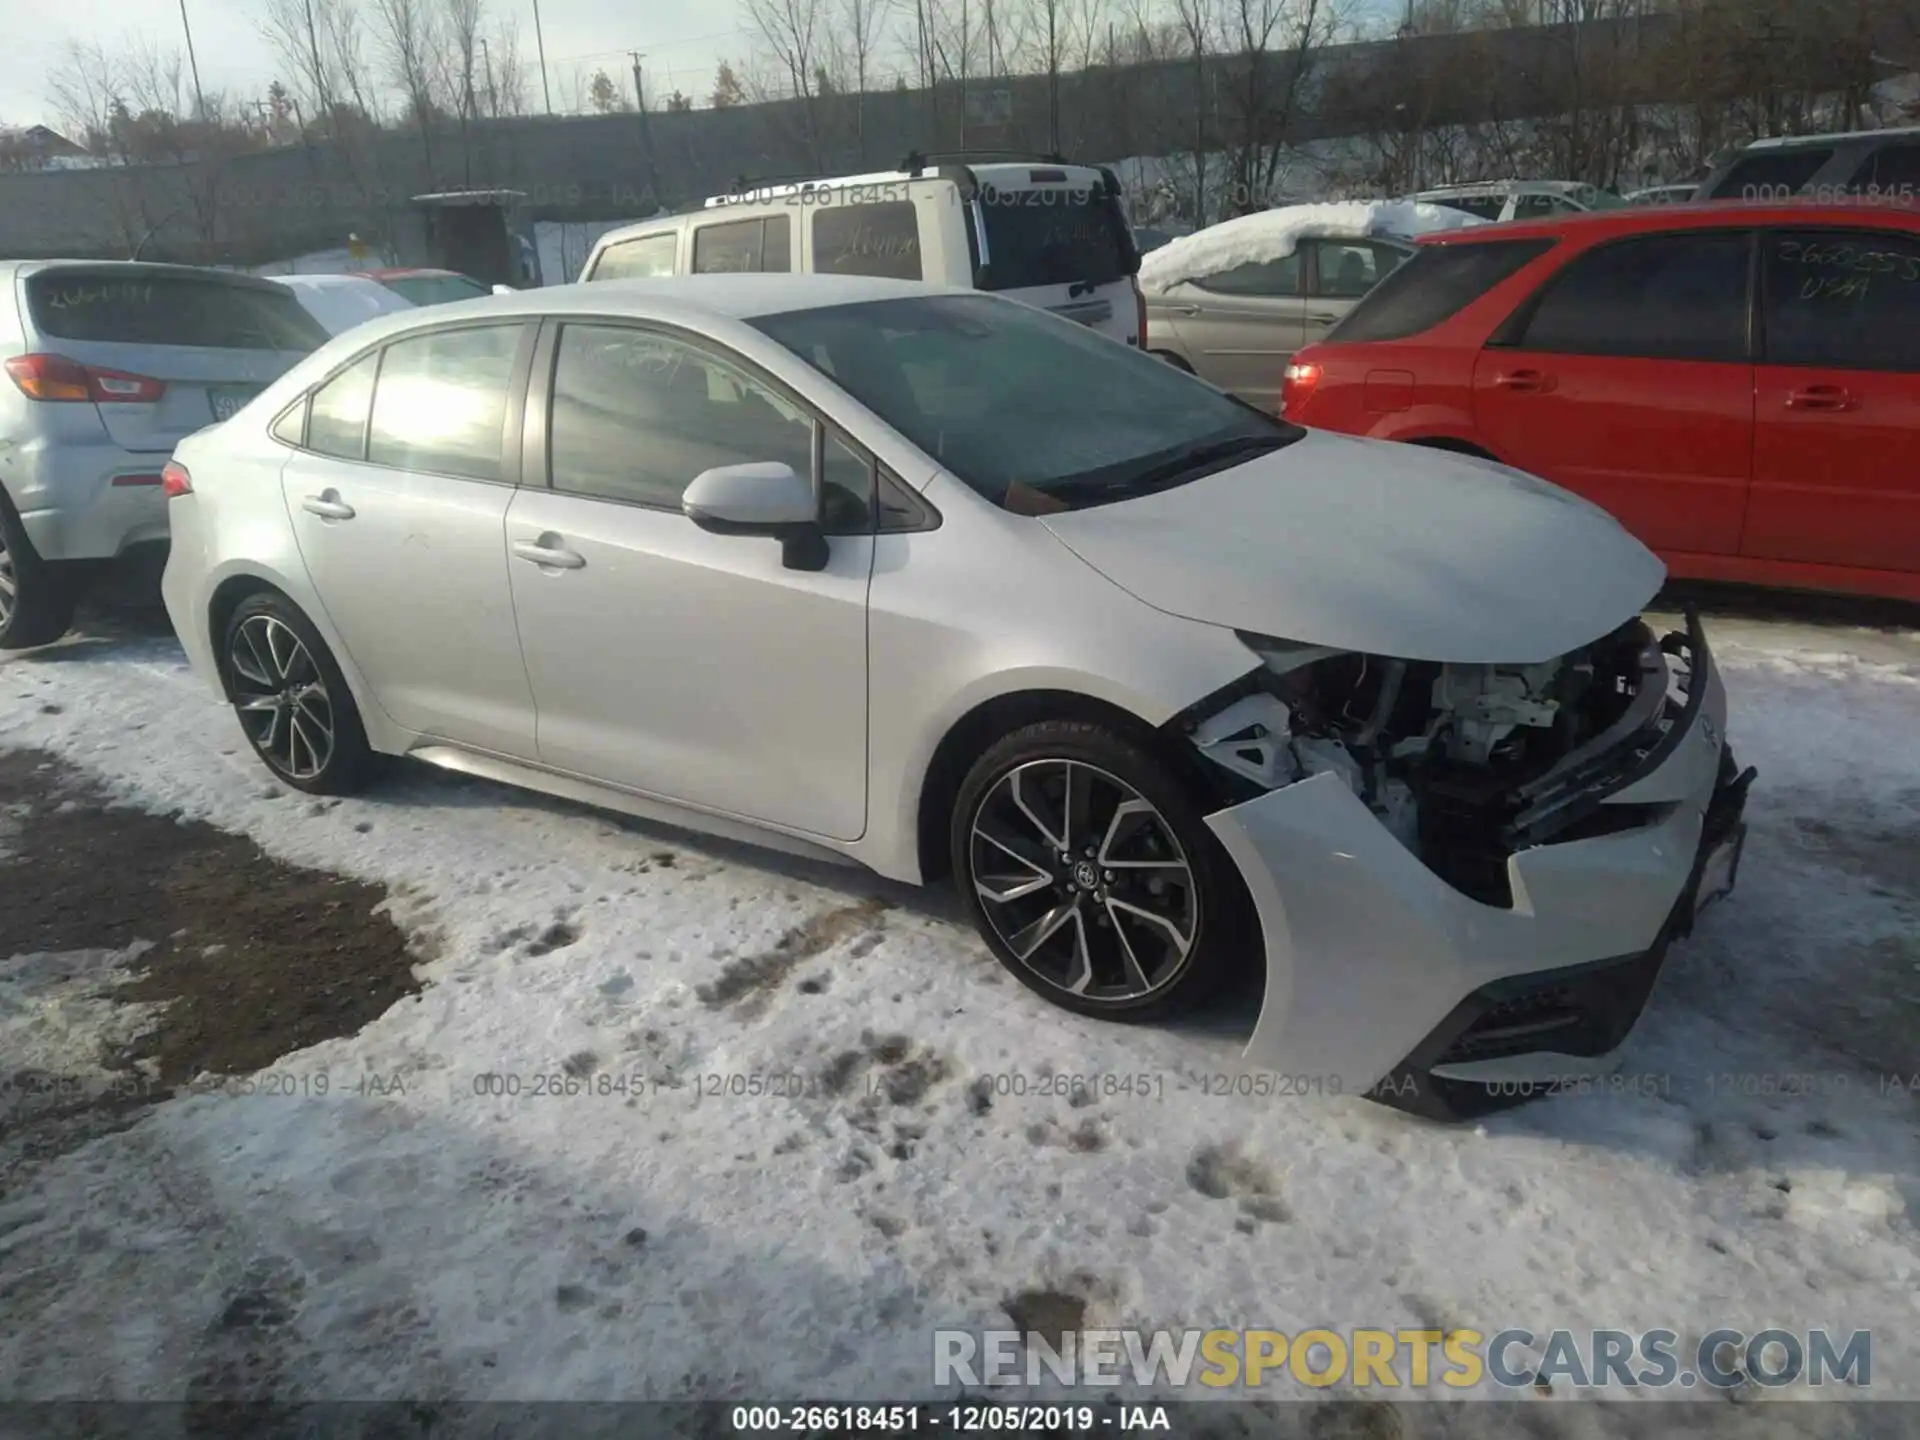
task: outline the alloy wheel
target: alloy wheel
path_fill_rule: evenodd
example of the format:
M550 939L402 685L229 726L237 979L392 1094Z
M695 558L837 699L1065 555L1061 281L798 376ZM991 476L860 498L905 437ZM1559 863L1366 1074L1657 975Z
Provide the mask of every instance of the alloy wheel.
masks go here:
M1166 817L1134 788L1105 770L1079 761L1052 759L1022 763L997 780L974 812L970 836L972 881L988 922L1011 956L1042 981L1083 998L1117 1003L1137 1001L1167 987L1185 970L1199 932L1200 902L1191 863Z
M235 707L252 743L273 768L294 780L312 780L324 771L334 751L335 714L326 683L305 645L288 625L269 614L249 615L234 632L228 652Z
M17 576L12 555L5 542L4 538L0 538L0 629L4 629L11 619L17 602Z

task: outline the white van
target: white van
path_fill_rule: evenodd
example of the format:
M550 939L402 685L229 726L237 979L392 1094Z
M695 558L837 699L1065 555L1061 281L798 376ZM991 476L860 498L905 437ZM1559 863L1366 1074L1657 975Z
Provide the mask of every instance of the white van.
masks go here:
M609 231L597 241L580 275L582 282L742 270L850 274L909 279L993 291L1070 318L1132 346L1145 347L1145 305L1135 280L1140 258L1112 170L1070 163L1056 156L969 164L965 158L913 154L895 171L791 183L739 183L733 192L708 198L701 208Z

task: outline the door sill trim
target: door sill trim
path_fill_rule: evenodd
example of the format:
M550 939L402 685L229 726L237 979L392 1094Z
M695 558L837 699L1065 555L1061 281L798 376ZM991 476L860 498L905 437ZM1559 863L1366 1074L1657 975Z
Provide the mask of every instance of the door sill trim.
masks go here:
M458 745L436 741L408 750L408 756L446 770L516 786L590 806L616 811L699 835L709 835L760 848L847 866L860 863L828 842L761 826L754 822L716 814L532 762Z

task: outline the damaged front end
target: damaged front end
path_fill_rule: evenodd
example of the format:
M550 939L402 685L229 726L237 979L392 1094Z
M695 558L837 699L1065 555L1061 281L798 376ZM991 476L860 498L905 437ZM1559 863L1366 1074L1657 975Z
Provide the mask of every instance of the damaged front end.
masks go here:
M1718 892L1730 888L1742 833L1738 817L1752 773L1736 774L1724 743L1725 697L1695 615L1684 630L1658 640L1639 618L1570 653L1537 665L1458 665L1338 652L1243 633L1262 665L1172 723L1209 762L1225 805L1208 821L1241 869L1261 919L1267 954L1268 990L1247 1061L1441 1117L1475 1112L1605 1068L1643 1008L1668 940L1691 923L1705 871Z

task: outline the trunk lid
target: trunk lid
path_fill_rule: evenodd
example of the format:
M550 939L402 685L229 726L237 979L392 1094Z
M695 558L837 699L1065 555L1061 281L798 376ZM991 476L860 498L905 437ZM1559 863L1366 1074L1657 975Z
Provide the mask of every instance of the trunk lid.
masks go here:
M156 400L102 401L95 406L113 443L133 452L169 453L186 436L225 419L329 337L289 290L272 282L183 267L122 265L72 265L41 268L23 278L23 301L33 350L59 354L85 366L164 382L164 390Z

